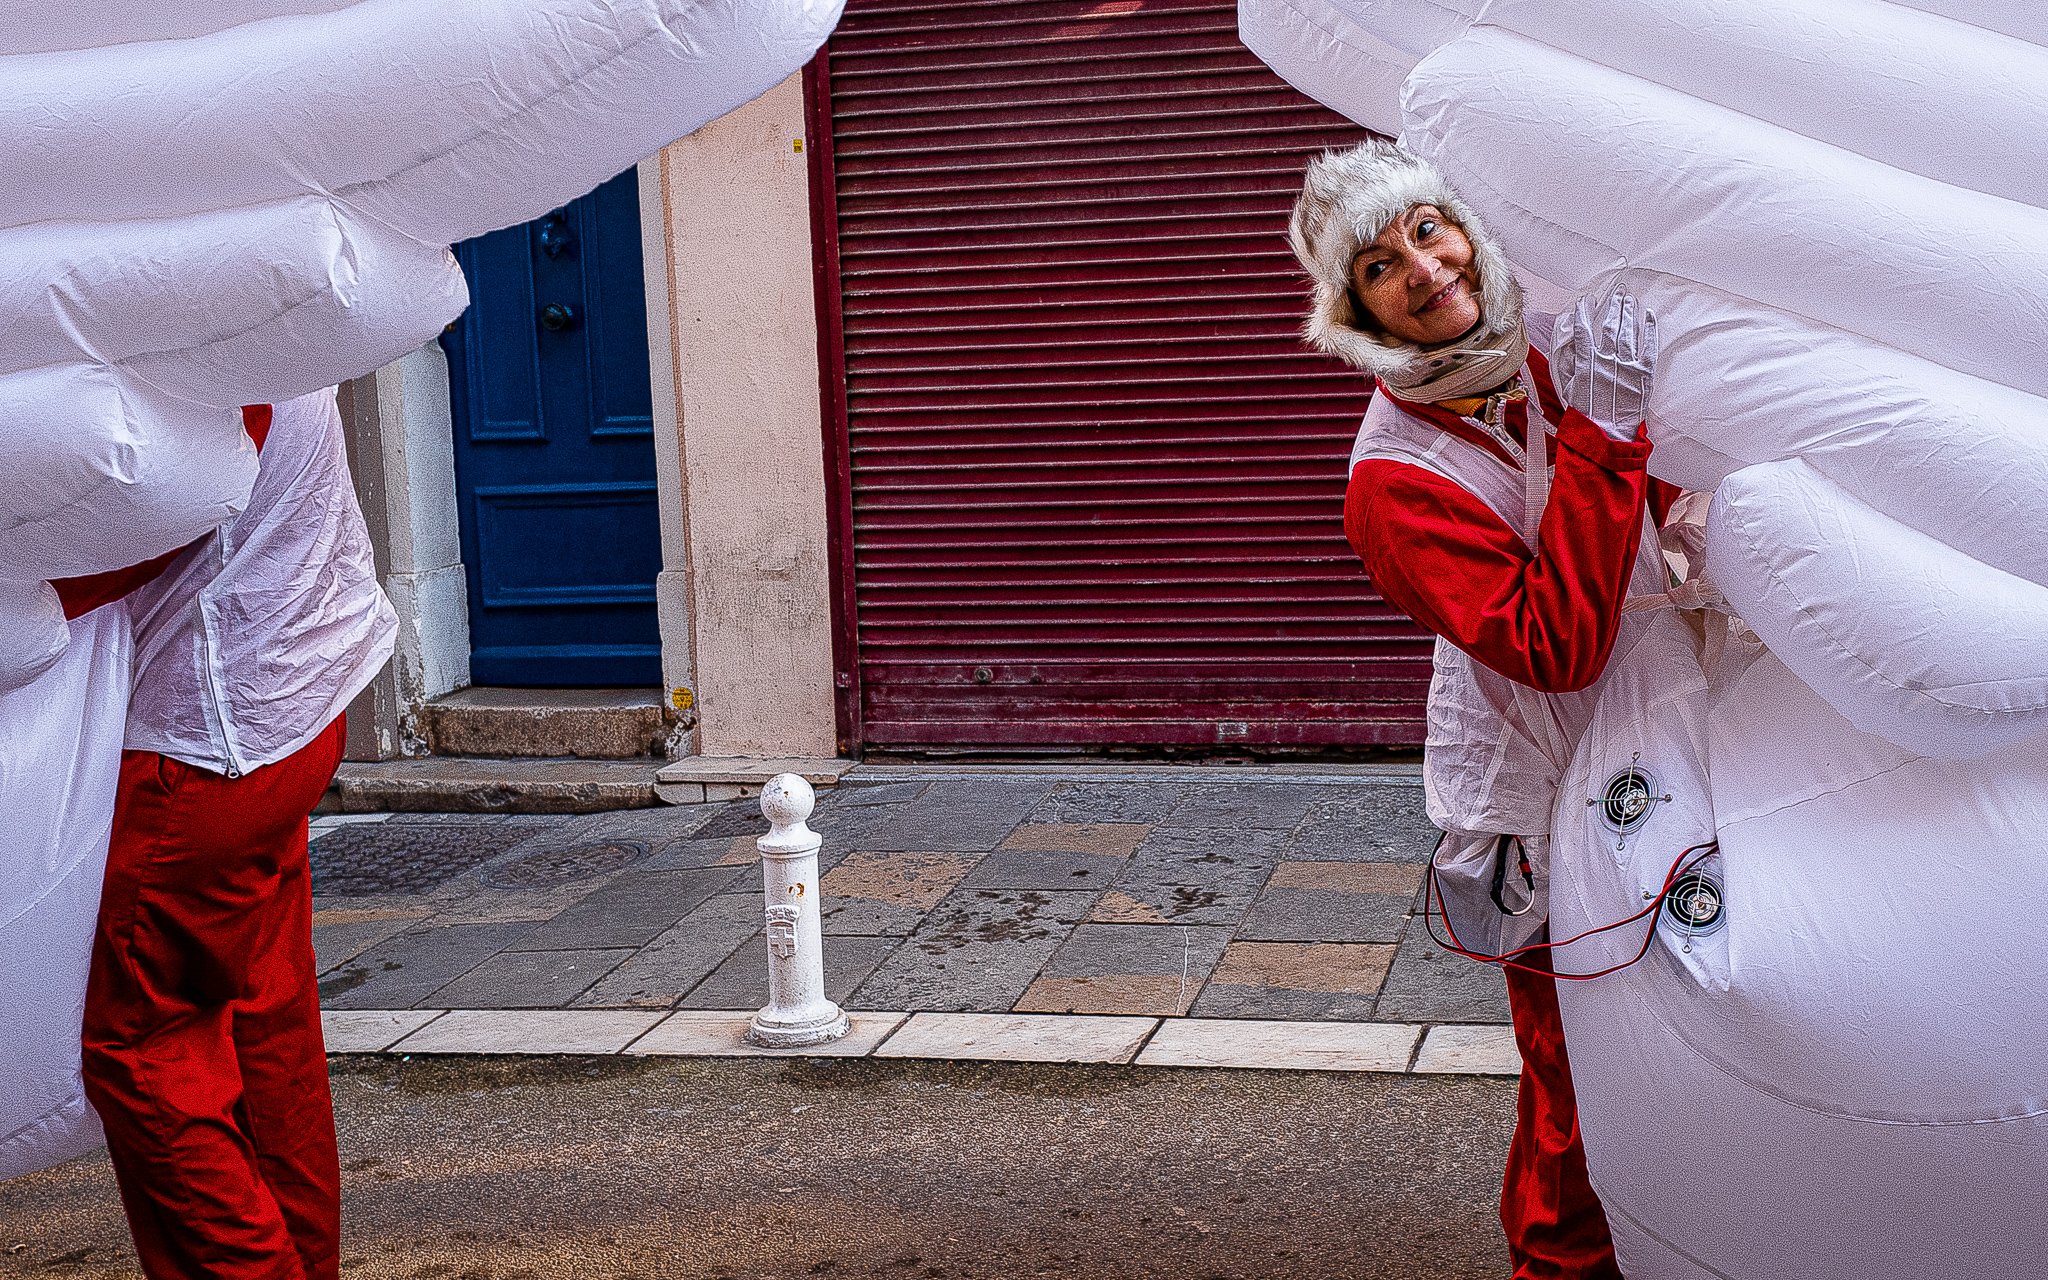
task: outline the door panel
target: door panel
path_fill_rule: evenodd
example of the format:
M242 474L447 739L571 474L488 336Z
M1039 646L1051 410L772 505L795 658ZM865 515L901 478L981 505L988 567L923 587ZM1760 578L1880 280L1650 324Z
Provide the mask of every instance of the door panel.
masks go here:
M472 293L472 306L443 339L450 358L458 496L472 631L472 676L479 685L656 685L660 680L654 589L660 558L637 180L630 170L545 218L455 246Z

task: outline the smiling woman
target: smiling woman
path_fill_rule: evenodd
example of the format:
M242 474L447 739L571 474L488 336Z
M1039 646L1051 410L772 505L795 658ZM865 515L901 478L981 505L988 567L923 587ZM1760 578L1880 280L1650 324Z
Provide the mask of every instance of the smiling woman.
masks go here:
M1473 247L1467 235L1432 204L1418 204L1390 223L1353 261L1349 280L1360 306L1389 337L1430 346L1460 338L1481 323Z
M1521 293L1486 227L1433 165L1391 143L1373 141L1312 163L1290 225L1291 244L1315 283L1305 336L1377 377L1379 388L1354 445L1345 530L1384 596L1438 636L1424 767L1430 819L1447 834L1432 861L1432 878L1456 946L1503 958L1523 1070L1520 1119L1503 1180L1502 1220L1520 1280L1539 1275L1611 1280L1618 1272L1602 1207L1586 1175L1564 1033L1547 955L1548 833L1558 777L1587 721L1610 656L1626 628L1623 600L1668 584L1655 535L1643 536L1676 497L1648 480L1640 424L1654 350L1654 328L1621 296L1561 323L1560 379L1524 335ZM1597 421L1569 405L1606 408Z

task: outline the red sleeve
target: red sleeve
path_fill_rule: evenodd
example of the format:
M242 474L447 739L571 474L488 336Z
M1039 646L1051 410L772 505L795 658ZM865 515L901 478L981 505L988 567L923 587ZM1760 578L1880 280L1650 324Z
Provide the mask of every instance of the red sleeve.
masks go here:
M68 619L75 619L101 606L122 598L158 577L176 558L207 535L191 543L138 564L96 574L52 580ZM272 421L272 405L243 406L241 411L245 429L260 453Z
M1611 653L1638 549L1650 480L1644 466L1650 452L1649 442L1617 443L1581 414L1567 411L1560 427L1551 491L1533 558L1520 536L1469 491L1418 466L1368 458L1354 470L1346 498L1346 533L1385 598L1480 662L1508 678L1548 693L1585 689L1600 677Z
M1651 478L1648 501L1655 527L1661 529L1668 522L1670 511L1685 490L1662 480Z
M245 430L260 453L263 447L273 420L273 406L269 404L243 406L241 410Z

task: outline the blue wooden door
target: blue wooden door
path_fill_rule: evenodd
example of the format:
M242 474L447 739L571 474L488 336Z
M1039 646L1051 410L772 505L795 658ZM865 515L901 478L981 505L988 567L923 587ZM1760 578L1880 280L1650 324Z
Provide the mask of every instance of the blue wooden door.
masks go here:
M471 290L473 304L442 339L450 360L456 471L463 553L468 580L473 681L491 685L659 685L660 671L654 588L660 557L637 179L631 169L540 220L461 243L454 248Z

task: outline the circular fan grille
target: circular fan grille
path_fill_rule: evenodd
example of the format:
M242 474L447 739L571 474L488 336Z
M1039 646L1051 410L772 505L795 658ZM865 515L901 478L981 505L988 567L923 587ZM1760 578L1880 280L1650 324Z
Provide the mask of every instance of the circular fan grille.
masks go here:
M1700 872L1689 872L1675 882L1665 898L1665 910L1672 923L1682 930L1694 934L1708 932L1718 927L1723 922L1724 902L1722 889L1717 879Z
M1654 804L1653 781L1641 767L1631 766L1618 772L1606 785L1601 803L1603 817L1609 827L1624 833L1632 831L1646 820Z

